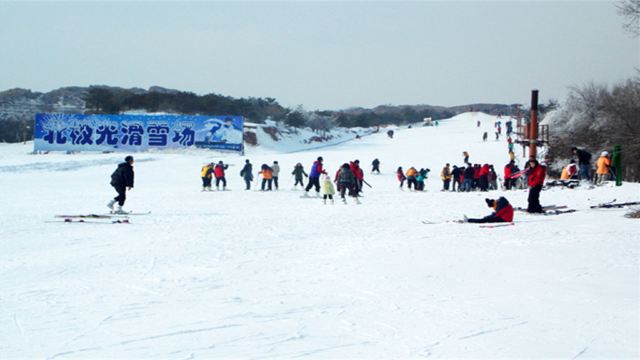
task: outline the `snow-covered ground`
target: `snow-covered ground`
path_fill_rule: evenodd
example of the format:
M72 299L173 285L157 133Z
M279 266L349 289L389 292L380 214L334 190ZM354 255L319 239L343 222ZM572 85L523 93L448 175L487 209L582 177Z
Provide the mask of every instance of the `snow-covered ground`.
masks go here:
M0 240L0 358L165 358L333 358L504 357L607 358L640 357L639 220L623 217L628 209L593 210L589 205L612 200L640 200L640 184L571 190L553 189L542 192L542 204L565 204L579 212L555 216L538 216L516 213L516 225L490 229L471 224L422 224L422 220L441 221L489 214L483 198L504 195L516 206L526 206L527 192L455 193L440 191L439 173L444 163L462 164L462 151L469 151L473 162L491 162L501 169L508 160L505 141L492 141L494 117L473 113L440 122L440 126L397 130L394 138L376 134L328 148L299 152L278 152L252 148L247 155L255 167L278 160L282 168L280 192L244 191L239 172L246 157L200 151L135 154L136 188L129 193L126 208L153 213L131 218L132 224L73 224L53 222L55 213L105 213L105 203L116 194L109 185L109 176L125 154L29 155L31 144L0 145L0 186L2 193ZM293 165L301 161L307 170L316 156L323 156L331 174L346 161L359 158L367 171L372 160L379 157L383 174L364 177L374 188L367 188L361 205L323 205L321 199L301 199L301 191L291 191ZM200 192L200 168L203 163L220 160L231 163L228 173L230 192ZM394 174L397 166L431 168L426 193L400 191ZM481 132L489 131L489 142L482 143Z

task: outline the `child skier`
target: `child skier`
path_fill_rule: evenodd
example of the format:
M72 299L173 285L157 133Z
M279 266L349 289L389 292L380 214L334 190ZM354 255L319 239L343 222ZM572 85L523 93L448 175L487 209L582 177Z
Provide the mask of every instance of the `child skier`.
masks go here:
M203 187L202 191L211 191L212 180L212 176L214 169L214 163L211 163L204 165L201 170L201 178L203 183Z
M326 205L328 198L331 202L331 204L335 204L334 203L333 195L335 195L335 189L333 183L328 175L323 175L323 177L321 183L321 193L323 196L323 203Z
M380 170L379 168L380 162L377 158L372 161L372 168L371 173L377 172L377 174L380 174Z
M398 181L400 181L400 189L404 188L403 187L404 181L406 180L406 176L404 174L402 167L398 167L397 172L396 171Z
M297 163L294 168L294 169L291 174L295 176L295 181L294 188L296 188L299 183L303 189L304 188L303 177L303 175L308 178L308 174L304 171L303 165L301 163Z
M223 190L226 190L226 182L225 171L228 167L229 166L221 161L220 160L216 166L215 165L214 172L216 180L216 186L217 190L220 190L219 186L221 181L223 185Z

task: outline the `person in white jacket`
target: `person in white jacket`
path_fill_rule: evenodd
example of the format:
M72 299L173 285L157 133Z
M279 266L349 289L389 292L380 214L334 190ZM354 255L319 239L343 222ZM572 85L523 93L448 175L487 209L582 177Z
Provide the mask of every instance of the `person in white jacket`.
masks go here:
M331 179L328 175L324 175L321 182L321 193L323 196L323 203L326 204L328 198L331 202L331 204L335 204L334 203L333 195L335 195L335 188Z

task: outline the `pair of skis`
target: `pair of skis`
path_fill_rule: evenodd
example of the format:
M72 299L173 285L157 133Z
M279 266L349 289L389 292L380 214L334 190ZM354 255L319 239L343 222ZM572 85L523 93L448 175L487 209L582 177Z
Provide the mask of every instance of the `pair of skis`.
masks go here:
M120 213L98 214L83 214L61 215L55 215L54 217L61 220L48 221L51 222L76 223L113 224L131 224L129 217L134 216L147 215L151 213L150 211L148 212L132 212Z
M479 224L480 229L481 228L493 228L511 226L515 225L515 223L514 222L504 223L474 223L466 222L463 220L449 220L441 222L434 222L423 220L422 223L425 224L429 225L442 224L450 223L467 224Z

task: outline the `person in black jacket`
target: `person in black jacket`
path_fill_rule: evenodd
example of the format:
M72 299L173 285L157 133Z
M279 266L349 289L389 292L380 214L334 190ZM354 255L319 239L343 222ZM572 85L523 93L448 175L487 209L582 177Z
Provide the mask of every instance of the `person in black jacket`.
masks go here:
M122 208L124 205L126 198L126 191L132 189L134 185L134 176L133 165L134 161L133 157L129 155L130 156L125 157L125 162L119 164L116 170L112 174L110 183L115 189L118 194L118 196L111 200L107 205L113 213L126 213ZM114 206L117 201L118 203L118 209L114 211Z
M579 149L576 147L572 147L572 153L577 156L578 160L580 180L590 180L590 174L591 160L592 154L586 151L587 150Z
M252 167L252 165L248 159L245 160L245 165L242 170L241 169L240 175L244 180L246 184L246 186L245 190L250 190L251 184L253 180Z

